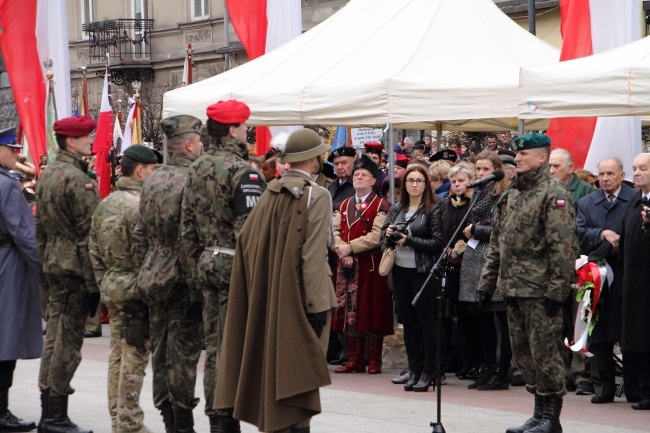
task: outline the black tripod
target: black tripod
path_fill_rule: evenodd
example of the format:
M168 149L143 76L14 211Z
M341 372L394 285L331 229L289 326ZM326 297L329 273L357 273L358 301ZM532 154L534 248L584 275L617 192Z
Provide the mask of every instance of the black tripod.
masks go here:
M440 346L441 336L442 317L444 313L445 288L440 284L443 277L444 270L447 266L449 260L449 256L447 252L456 241L480 194L477 192L473 196L468 209L442 253L431 269L429 275L412 301L412 305L415 306L418 300L430 281L432 277L435 277L437 292L436 300L438 308L436 322L437 326L436 333L436 381L437 403L437 421L429 423L433 429L432 433L446 433L441 421L441 363L440 354L441 350Z

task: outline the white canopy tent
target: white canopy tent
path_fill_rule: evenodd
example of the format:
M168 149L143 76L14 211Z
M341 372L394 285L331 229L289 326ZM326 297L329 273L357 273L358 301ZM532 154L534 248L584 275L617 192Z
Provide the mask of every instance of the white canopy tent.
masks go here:
M499 10L492 0L351 0L344 8L314 28L270 53L227 72L188 86L167 92L164 97L163 117L180 114L190 114L205 120L205 107L219 100L235 98L246 102L252 110L249 124L274 126L311 124L365 126L393 124L397 128L434 129L439 121L448 130L497 130L517 127L520 66L556 63L560 57L557 50L524 30ZM525 126L531 129L543 127L544 122Z
M521 84L520 97L520 117L528 119L535 118L596 116L621 116L650 115L650 36L615 49L591 56L546 66L522 67L520 77Z

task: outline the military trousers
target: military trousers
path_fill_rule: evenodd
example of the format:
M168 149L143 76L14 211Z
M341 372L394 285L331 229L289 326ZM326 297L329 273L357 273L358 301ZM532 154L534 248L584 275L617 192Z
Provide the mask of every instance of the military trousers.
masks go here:
M172 405L185 409L194 409L200 400L195 397L195 390L197 371L197 366L203 346L203 325L201 321L188 320L185 315L189 307L189 300L178 300L173 302L153 304L149 308L149 316L153 379L153 398L155 407L159 408L168 400Z
M48 317L39 374L39 387L41 391L49 390L51 395L66 396L74 393L74 389L69 385L81 361L81 350L85 329L85 324L88 313L88 309L85 304L89 295L84 286L75 287L70 284L64 284L64 279L48 276Z
M204 287L203 292L203 315L206 351L204 373L204 387L206 403L205 408L205 414L209 417L218 414L213 407L217 385L218 364L219 356L223 338L228 299L229 284L224 284L221 288Z
M124 314L121 303L111 303L106 303L111 319L111 336L108 375L108 405L113 431L119 433L134 432L142 429L144 422L144 414L139 402L147 365L149 361L149 342L145 341L141 347L128 344L123 336L124 324Z
M524 377L528 391L543 396L562 396L566 394L564 369L564 365L557 342L562 339L563 316L559 313L554 317L547 317L545 310L544 298L506 298L507 313L511 344L514 357Z

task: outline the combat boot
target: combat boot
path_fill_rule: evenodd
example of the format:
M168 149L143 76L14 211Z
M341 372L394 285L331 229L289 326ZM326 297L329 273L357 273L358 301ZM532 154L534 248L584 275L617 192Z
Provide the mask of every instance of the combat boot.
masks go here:
M530 429L534 428L541 423L544 412L545 405L545 401L544 397L536 394L535 397L535 404L534 409L533 416L525 422L522 426L516 427L507 428L506 433L522 433L526 432Z
M240 422L232 417L233 416L225 415L220 418L219 425L219 429L220 427L219 433L240 433Z
M166 400L161 405L159 409L160 410L165 428L165 433L174 433L174 416L172 408L172 405L170 401Z
M175 406L172 406L174 423L174 433L196 433L193 428L194 424L192 409L186 409Z
M543 413L541 422L536 426L527 430L526 433L562 433L562 428L560 424L559 418L563 402L562 397L555 396L551 397L545 397L544 411Z
M48 414L44 422L42 420L42 426L39 422L39 431L43 433L92 433L92 430L81 429L69 419L67 412L68 410L68 396L56 396L50 394L48 400Z
M220 415L213 415L209 416L209 425L210 427L209 432L212 433L221 433L221 431L219 428L219 421L221 417Z
M8 408L8 389L0 389L0 432L26 432L35 429L36 427L35 423L31 422L25 422L12 414Z
M41 391L41 418L38 423L37 432L39 433L43 433L45 424L47 423L47 419L49 415L49 391Z

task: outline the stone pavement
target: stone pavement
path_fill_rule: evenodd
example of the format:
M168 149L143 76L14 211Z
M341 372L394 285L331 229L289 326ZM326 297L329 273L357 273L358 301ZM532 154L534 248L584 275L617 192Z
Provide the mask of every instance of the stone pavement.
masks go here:
M436 419L436 392L420 393L404 392L402 386L390 384L390 378L397 374L397 370L388 370L379 375L359 374L332 375L332 385L321 390L323 413L312 420L312 433L358 432L363 433L395 432L406 433L425 433L433 431L429 424ZM448 374L448 385L442 386L442 424L447 432L503 433L508 426L521 424L532 412L533 399L521 386L505 391L480 392L466 389L468 381L460 381ZM103 337L84 340L83 359L71 384L77 390L70 398L70 418L81 427L92 428L95 433L111 433L110 422L107 408L106 383L109 342L109 325L104 325ZM624 399L617 399L613 404L595 405L590 403L590 397L570 394L565 399L561 420L565 433L627 433L650 432L650 411L634 411ZM10 409L19 417L37 422L40 415L39 396L37 381L39 360L18 361L10 397ZM153 406L151 396L151 370L148 368L142 397L142 407L146 415L145 423L153 432L165 432L159 413ZM197 433L209 432L208 422L201 403L195 411ZM200 371L196 395L202 399L202 358L199 365ZM250 425L242 425L242 433L256 433L256 428Z

